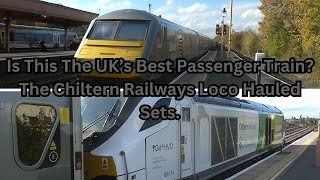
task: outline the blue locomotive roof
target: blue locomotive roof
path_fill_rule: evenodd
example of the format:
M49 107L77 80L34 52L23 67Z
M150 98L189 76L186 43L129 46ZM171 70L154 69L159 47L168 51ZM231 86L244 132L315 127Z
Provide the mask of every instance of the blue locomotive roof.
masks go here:
M262 112L267 112L271 113L282 114L282 113L278 108L268 105L257 103L252 101L244 100L238 98L230 97L203 97L195 96L193 98L195 102L205 103L219 105L231 107L235 107L245 109L256 110Z

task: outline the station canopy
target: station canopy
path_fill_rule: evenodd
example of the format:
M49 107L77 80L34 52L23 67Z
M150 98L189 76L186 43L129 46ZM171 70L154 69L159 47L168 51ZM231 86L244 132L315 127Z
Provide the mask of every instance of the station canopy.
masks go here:
M44 22L60 26L64 26L71 27L89 24L92 20L98 16L98 14L93 13L80 10L68 7L58 4L50 3L38 0L0 0L0 16L4 21L8 18L23 20L29 21Z

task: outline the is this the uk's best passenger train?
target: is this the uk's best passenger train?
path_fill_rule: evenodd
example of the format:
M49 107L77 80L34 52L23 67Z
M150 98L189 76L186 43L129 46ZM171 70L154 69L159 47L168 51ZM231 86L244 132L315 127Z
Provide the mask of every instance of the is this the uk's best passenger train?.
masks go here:
M112 12L101 16L93 20L90 25L75 55L75 57L82 61L92 61L97 58L122 58L129 61L134 61L138 58L144 58L151 61L163 61L169 59L174 60L177 58L184 58L188 60L194 59L203 55L211 49L213 45L213 40L206 36L185 27L181 26L145 11L130 9L125 9ZM100 77L125 78L131 78L154 79L159 77L159 74L151 73L152 74L145 73L139 74L134 72L129 74L124 73L120 74L105 73L105 74L94 72L82 75Z
M114 179L123 180L133 179L142 180L171 179L207 179L244 162L269 150L281 148L284 142L284 117L281 111L275 107L235 98L201 97L186 97L179 102L173 98L159 97L99 98L82 97L81 102L81 108L83 124L84 142L84 180ZM174 107L181 116L181 120L169 120L165 119L159 120L143 120L139 118L139 107L146 104L152 107Z

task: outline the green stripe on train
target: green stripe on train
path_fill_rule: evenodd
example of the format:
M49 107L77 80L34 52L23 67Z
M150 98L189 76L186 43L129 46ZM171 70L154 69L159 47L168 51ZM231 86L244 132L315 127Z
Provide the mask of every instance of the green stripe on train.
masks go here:
M265 147L265 122L268 117L271 118L271 132L272 140L271 144L277 144L281 143L282 133L282 125L283 117L279 115L267 113L260 113L259 116L259 133L258 137L257 150L259 150Z

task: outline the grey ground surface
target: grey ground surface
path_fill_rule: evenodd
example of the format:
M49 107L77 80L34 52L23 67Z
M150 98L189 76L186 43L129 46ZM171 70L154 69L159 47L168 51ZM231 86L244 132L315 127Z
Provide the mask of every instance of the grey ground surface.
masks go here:
M294 162L293 166L291 166L285 174L280 177L280 179L291 180L304 180L302 179L309 180L319 180L320 178L320 168L315 167L316 153L316 143L317 139L315 139L307 148L301 156Z

